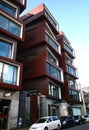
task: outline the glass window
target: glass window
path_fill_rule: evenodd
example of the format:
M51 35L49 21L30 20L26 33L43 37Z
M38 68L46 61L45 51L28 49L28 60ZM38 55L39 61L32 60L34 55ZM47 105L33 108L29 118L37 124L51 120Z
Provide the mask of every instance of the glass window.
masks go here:
M45 15L52 25L58 30L58 25L51 14L47 12L49 10L47 10L47 7L45 11ZM47 10L47 11L46 11Z
M61 71L59 70L55 67L48 63L47 64L47 70L48 74L49 74L54 77L60 80L61 80Z
M53 63L57 65L58 65L58 60L48 51L47 50L47 55L49 60Z
M17 85L17 81L18 73L17 75L18 69L18 67L13 65L8 64L0 62L0 81L4 82L5 83L14 84L12 85Z
M73 55L73 51L70 47L65 44L64 45L65 50L71 54L72 55Z
M73 88L75 89L75 81L69 78L68 81L68 85Z
M66 65L67 72L75 76L76 76L76 70L70 66L68 65Z
M48 86L49 94L49 95L59 98L61 98L61 93L60 90L61 92L60 87L58 87L58 86L54 84L49 82Z
M48 43L57 51L59 51L59 47L53 39L46 34L45 38Z
M12 44L9 43L5 41L1 40L0 41L0 56L7 57L7 58L11 58L12 54Z
M12 6L7 3L3 2L5 1L0 1L0 9L1 9L13 16L17 15L16 14L16 8Z
M20 38L21 30L21 25L18 24L13 21L12 21L6 17L0 14L0 27L10 32L15 35L19 36Z
M74 90L70 90L69 93L70 91L70 97L72 100L76 100L79 101L80 100L79 97L79 92Z
M72 64L72 59L70 59L67 55L66 57L66 62L69 62L67 63Z

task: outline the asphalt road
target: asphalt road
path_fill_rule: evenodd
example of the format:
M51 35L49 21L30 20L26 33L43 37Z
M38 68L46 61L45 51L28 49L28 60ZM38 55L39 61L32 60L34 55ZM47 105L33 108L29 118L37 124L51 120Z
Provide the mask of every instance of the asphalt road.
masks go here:
M62 129L65 130L89 130L89 123L88 123L81 125L77 125L77 126L66 129Z

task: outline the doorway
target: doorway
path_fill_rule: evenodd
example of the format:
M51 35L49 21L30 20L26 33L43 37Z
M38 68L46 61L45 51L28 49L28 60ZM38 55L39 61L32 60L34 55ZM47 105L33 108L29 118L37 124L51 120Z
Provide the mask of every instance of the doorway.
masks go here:
M8 100L0 99L0 130L6 130L7 128L8 122L8 118L10 105L10 100Z

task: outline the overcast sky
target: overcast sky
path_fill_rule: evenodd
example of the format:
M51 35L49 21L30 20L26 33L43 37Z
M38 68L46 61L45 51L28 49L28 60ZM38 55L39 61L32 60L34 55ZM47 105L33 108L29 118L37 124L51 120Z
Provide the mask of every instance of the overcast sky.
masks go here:
M29 12L29 11L37 6L42 3L44 3L52 14L59 24L59 30L64 32L67 37L71 43L71 44L75 51L76 59L74 61L76 68L77 66L79 78L78 82L80 83L82 87L88 87L89 85L89 0L27 0L27 6L25 10L22 14Z

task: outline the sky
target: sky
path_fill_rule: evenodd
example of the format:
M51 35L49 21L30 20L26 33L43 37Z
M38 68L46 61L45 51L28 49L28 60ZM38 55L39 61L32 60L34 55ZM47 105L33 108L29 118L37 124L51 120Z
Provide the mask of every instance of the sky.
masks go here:
M78 83L81 84L81 87L89 87L89 0L27 0L27 3L25 11L23 11L22 15L28 12L32 9L41 4L42 3L44 3L48 9L54 17L58 23L59 25L59 31L63 31L67 37L70 42L72 47L74 48L75 52L74 66L78 69L78 74L79 80L78 78Z

